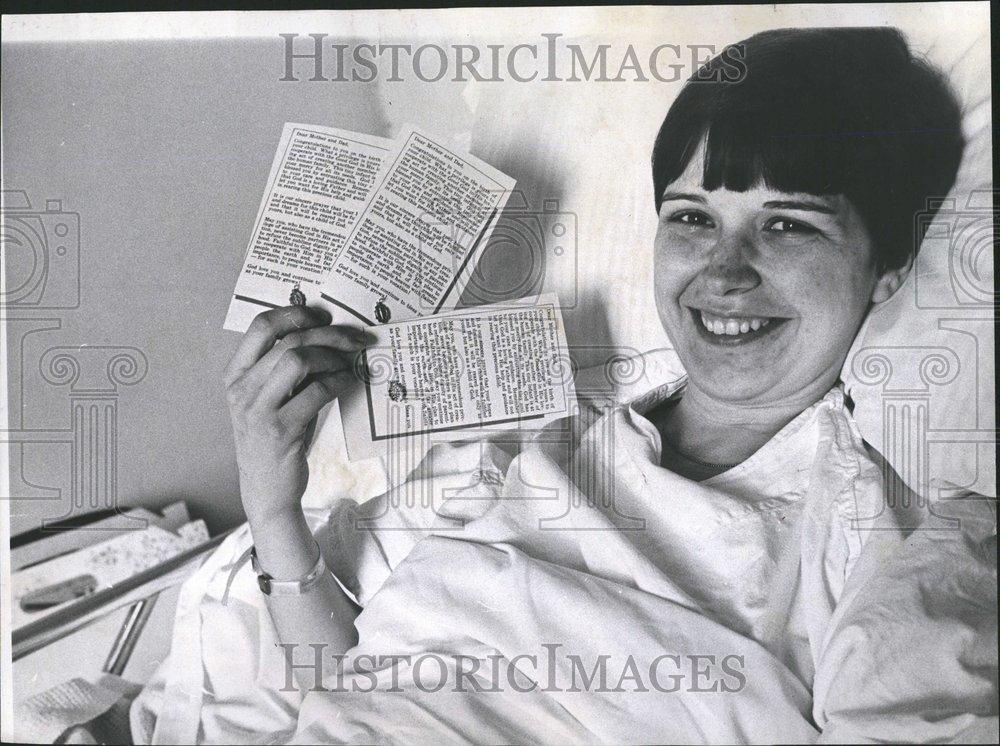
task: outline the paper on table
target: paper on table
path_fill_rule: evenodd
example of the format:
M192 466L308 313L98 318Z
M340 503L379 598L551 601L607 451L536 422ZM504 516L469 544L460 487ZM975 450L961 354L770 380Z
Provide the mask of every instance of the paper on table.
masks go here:
M106 540L112 536L142 529L151 524L174 532L191 521L185 501L177 501L161 508L156 513L141 507L127 509L122 513L113 512L110 516L82 524L70 530L62 530L55 532L41 532L36 529L16 538L21 539L32 534L40 534L39 538L33 538L27 543L12 546L10 556L12 572L68 552ZM123 518L129 522L123 527Z
M398 138L400 144L383 169L365 207L322 285L322 297L345 312L335 318L370 324L407 320L454 308L468 283L516 181L472 155L459 153L424 134L408 127Z
M427 449L434 442L481 437L499 429L540 428L555 419L570 415L576 397L563 324L556 297L549 293L531 304L505 304L467 309L371 328L378 341L361 355L367 372L365 380L340 398L348 453L352 460L379 455L391 460L394 447Z
M290 304L293 291L297 288L308 305L324 305L319 296L319 288L365 205L384 161L394 146L388 139L321 126L287 123L284 127L225 323L223 328L243 332L260 311Z
M154 525L142 530L132 531L24 569L11 574L11 625L15 630L28 623L33 622L75 602L71 600L59 605L36 611L25 612L20 605L20 599L30 592L83 575L92 575L96 581L96 590L101 590L163 562L207 540L208 533L203 521L199 520L180 528L178 535Z

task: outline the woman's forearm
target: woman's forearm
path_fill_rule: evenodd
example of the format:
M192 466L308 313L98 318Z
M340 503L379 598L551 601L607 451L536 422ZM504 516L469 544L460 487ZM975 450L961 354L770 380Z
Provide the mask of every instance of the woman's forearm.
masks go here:
M281 642L285 645L285 653L293 662L309 667L293 669L301 691L306 691L319 685L319 677L312 667L317 651L309 645L322 645L322 660L328 665L331 655L343 654L357 643L354 621L360 610L344 592L331 573L325 572L317 583L300 595L272 595L267 597L267 606ZM316 543L300 508L271 517L265 525L251 525L257 556L262 570L276 580L297 580L309 573L316 561Z
M330 325L331 315L323 309L294 305L262 312L254 318L232 358L226 374L226 393L231 415L240 479L240 496L253 535L259 567L275 581L301 581L314 570L318 551L300 505L309 477L307 458L310 438L319 412L355 381L356 355L375 339L363 329ZM267 605L281 641L294 660L315 660L315 650L308 645L319 645L325 656L344 653L356 643L354 623L359 611L329 572L324 572L299 593L270 593ZM301 687L311 688L316 684L313 672L295 669Z

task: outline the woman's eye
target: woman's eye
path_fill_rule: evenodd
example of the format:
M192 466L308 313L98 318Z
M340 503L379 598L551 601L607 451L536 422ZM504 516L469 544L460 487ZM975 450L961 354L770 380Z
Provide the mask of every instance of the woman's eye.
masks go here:
M676 213L669 218L670 222L678 223L684 225L694 227L705 227L707 228L714 227L714 223L706 213L695 210L687 210Z
M817 229L807 223L797 220L779 217L771 219L765 226L765 230L773 233L801 235L809 235L818 233Z

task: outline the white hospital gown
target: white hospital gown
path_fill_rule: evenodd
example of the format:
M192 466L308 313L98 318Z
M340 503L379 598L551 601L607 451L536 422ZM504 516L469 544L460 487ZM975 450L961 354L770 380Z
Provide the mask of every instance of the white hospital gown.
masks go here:
M869 456L838 387L800 415L743 464L704 482L689 481L660 466L660 434L640 412L683 390L679 377L643 398L576 421L576 433L552 427L515 453L488 441L436 446L409 482L361 506L340 501L327 517L314 516L327 564L365 608L356 622L360 640L351 656L367 656L374 673L346 677L337 686L376 681L373 692L281 692L285 671L276 636L248 567L239 572L228 606L220 605L226 567L250 542L245 530L230 538L183 591L171 655L132 710L136 742L196 741L391 742L795 742L861 740L993 740L997 730L996 503L979 499L940 501L927 508L885 505L880 469ZM421 679L447 678L447 686L431 693L409 665L374 662L435 655ZM456 685L461 660L483 663L475 676L487 693ZM516 662L519 673L498 683L485 661ZM603 659L608 684L581 682Z

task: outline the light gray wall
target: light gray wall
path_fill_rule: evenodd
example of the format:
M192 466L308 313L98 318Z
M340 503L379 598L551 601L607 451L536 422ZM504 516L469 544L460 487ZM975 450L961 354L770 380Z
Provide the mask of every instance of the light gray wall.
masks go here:
M60 328L25 334L36 322L16 322L9 326L8 349L10 366L20 359L23 374L11 373L9 388L12 423L24 431L63 430L70 426L70 385L55 386L40 375L39 365L47 349L80 344L137 347L148 362L148 373L133 386L118 385L117 490L121 503L155 505L182 497L216 528L238 520L237 476L221 377L239 336L222 330L225 311L283 122L311 122L387 135L373 86L316 87L278 82L282 63L280 38L264 40L3 45L3 172L5 189L25 189L35 209L45 208L45 200L61 199L63 210L80 214L80 304L75 310L6 310L7 317L54 320ZM59 490L55 493L22 487L20 494L48 498L12 502L12 528L15 533L68 513L73 472L68 442L12 449L12 473L19 468L27 482ZM53 439L27 433L28 440Z

